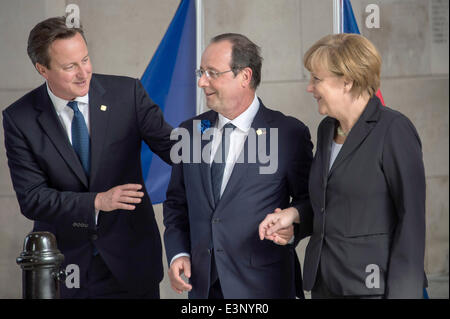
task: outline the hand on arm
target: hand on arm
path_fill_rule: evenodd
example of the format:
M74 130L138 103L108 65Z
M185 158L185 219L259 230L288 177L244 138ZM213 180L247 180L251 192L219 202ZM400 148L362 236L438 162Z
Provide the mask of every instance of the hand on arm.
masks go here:
M294 222L299 223L299 214L296 208L290 206L289 208L282 210L279 208L275 209L274 213L268 214L264 220L260 223L259 228L259 234L260 240L266 239L271 240L278 244L282 245L286 245L294 234L293 224Z
M280 229L271 235L266 235L265 238L269 240L271 240L275 243L279 245L285 245L293 242L294 231L294 227L295 226L291 225L287 227Z

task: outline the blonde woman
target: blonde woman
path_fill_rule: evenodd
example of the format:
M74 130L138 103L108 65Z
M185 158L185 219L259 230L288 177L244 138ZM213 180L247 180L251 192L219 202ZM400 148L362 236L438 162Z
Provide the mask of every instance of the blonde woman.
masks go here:
M304 269L304 290L312 290L312 298L421 298L426 280L424 272L425 226L425 178L420 139L411 121L398 111L383 106L375 94L380 85L381 58L373 44L362 36L355 34L339 34L326 36L314 44L304 55L304 65L312 75L307 89L316 99L319 113L326 116L319 125L317 139L317 149L312 165L309 180L309 190L313 216L292 211L268 215L260 226L260 238L272 239L272 233L292 223L310 223L313 228L313 233L306 250Z

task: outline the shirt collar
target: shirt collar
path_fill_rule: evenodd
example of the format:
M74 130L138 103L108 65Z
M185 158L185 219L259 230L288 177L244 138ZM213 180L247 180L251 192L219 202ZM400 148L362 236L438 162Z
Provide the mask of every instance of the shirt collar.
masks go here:
M254 99L248 108L236 118L230 121L230 120L219 113L218 118L218 129L222 129L224 125L230 122L242 131L247 132L250 128L254 118L259 109L260 103L255 93Z
M64 108L65 107L66 107L69 101L58 97L51 91L47 82L46 83L47 91L52 102L57 112L58 113L62 112ZM86 104L87 106L89 103L89 93L88 93L84 96L83 96L75 98L75 101Z

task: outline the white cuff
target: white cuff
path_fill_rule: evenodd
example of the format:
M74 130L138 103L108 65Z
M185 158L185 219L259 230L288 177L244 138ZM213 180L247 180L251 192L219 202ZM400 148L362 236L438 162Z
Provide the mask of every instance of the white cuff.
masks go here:
M180 257L181 257L185 256L190 258L190 254L183 252L181 253L180 253L176 255L171 259L169 267L170 269L170 267L174 261L176 259Z

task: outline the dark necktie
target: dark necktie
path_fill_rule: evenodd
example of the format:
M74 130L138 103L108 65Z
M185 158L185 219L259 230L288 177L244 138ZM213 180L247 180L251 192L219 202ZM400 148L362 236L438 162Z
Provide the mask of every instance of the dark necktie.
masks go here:
M79 110L77 101L69 101L67 105L74 110L74 114L71 127L72 139L72 145L78 156L81 162L85 172L88 177L90 172L90 142L89 133L87 127L86 122L83 115Z
M211 176L212 186L215 204L217 205L220 199L220 194L223 177L226 161L229 149L230 140L230 136L235 127L231 122L230 122L223 126L221 142L217 150L212 163L211 168Z

